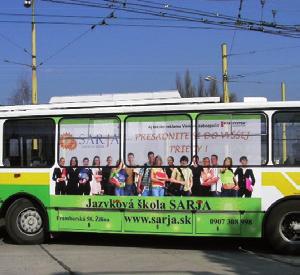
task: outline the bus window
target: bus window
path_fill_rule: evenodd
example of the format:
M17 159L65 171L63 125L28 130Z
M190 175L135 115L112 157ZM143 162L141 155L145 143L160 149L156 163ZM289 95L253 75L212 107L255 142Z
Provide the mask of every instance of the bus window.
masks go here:
M50 119L39 119L33 120L21 119L19 120L9 120L5 122L4 127L3 164L7 167L50 167L54 164L55 141L55 123Z
M226 157L231 157L233 161L233 165L236 166L240 164L240 157L246 156L249 161L249 165L263 165L267 163L267 121L265 115L252 113L248 114L237 113L233 114L221 114L200 114L197 119L197 154L200 159L214 155L218 156L219 165L222 165L223 161Z
M300 112L276 112L273 116L273 161L275 165L283 165L300 166Z
M100 166L104 167L105 165L115 166L116 162L120 160L120 122L118 118L67 118L61 120L59 124L59 158L63 157L68 167L72 157L76 157L78 160L78 165L82 167L84 158L88 158L89 166L94 166L93 161L95 157L100 157ZM111 160L109 164L107 163L109 158Z
M144 166L144 164L148 162L148 153L153 152L155 156L160 156L162 160L162 166L168 166L167 160L169 156L174 158L174 165L180 165L179 159L183 156L187 156L190 163L192 156L192 123L191 119L188 115L178 114L171 115L161 114L160 115L138 116L128 116L125 122L125 144L126 164L130 166ZM128 163L127 156L132 152L134 156L134 163Z

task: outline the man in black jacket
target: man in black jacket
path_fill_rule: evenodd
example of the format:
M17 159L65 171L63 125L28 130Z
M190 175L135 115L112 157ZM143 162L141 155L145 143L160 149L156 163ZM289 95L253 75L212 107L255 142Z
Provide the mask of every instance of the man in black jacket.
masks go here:
M238 197L241 197L246 196L244 197L250 198L252 194L252 190L251 190L255 183L255 178L252 169L248 168L247 169L248 164L248 160L246 156L242 156L240 159L241 166L237 168L234 174L238 176L238 184L239 188L238 193ZM250 186L247 187L247 185L246 181L251 182L251 188L249 188Z
M66 193L66 175L65 168L62 167L65 166L65 160L62 156L59 161L59 163L60 167L56 167L53 172L52 180L55 182L55 195L65 195Z
M79 181L78 194L81 195L90 195L91 188L90 183L92 180L92 171L89 167L89 160L86 156L83 160L83 167L80 168L79 175Z

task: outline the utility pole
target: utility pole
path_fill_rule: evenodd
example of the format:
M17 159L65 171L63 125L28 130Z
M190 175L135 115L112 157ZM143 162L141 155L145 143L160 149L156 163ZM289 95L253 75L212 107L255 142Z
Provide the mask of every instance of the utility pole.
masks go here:
M36 63L37 65L36 58L36 33L35 14L35 0L32 0L32 104L37 104L38 99L37 98L37 72Z
M37 104L38 98L37 75L37 70L36 51L36 33L35 14L35 0L24 0L24 5L26 8L30 8L31 6L32 14L32 24L31 22L32 28L32 74L32 104Z
M286 162L287 158L287 149L286 132L286 125L287 124L283 123L282 130L282 153L283 165ZM285 82L281 82L281 99L282 101L286 101L286 87Z
M227 44L223 43L222 46L222 71L223 89L223 93L224 103L229 103L229 98L228 81L228 62L227 57L228 59L227 52Z

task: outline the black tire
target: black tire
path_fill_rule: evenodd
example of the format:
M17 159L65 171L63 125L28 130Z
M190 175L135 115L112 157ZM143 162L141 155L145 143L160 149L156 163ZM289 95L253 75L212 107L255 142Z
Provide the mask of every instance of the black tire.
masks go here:
M40 244L44 242L46 229L45 226L45 218L42 211L40 207L39 207L29 200L25 198L22 198L15 201L8 209L6 213L5 218L6 229L9 236L15 243L20 244Z
M273 208L266 219L265 226L264 237L268 240L270 244L277 252L285 254L300 254L300 239L297 241L293 241L291 237L284 228L283 226L287 221L287 225L290 218L300 223L300 200L292 200L286 201L281 203Z

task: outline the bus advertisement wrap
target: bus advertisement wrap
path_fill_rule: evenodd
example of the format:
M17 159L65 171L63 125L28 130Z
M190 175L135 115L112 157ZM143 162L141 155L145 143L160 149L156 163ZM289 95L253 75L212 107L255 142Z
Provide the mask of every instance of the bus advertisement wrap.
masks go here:
M109 168L119 164L120 152L120 121L116 118L75 119L63 119L60 123L59 156L65 160L66 170L59 172L65 176L64 182L66 190L59 194L78 195L91 195L95 194L114 195L121 195L118 193L105 191L105 185L111 185L111 189L117 190L115 183L126 189L129 177L134 177L130 183L134 187L129 195L137 195L136 190L139 174L144 177L143 167L130 170L126 168ZM132 154L132 162L128 164L128 159L124 159L125 165L144 167L147 162L147 156L149 152L153 152L154 157L159 157L161 161L160 165L166 166L168 158L174 158L174 165L181 165L180 160L184 155L189 163L192 159L192 121L189 115L164 115L160 116L128 116L125 120L125 140L124 145L125 157ZM218 167L223 166L223 162L226 157L231 157L235 166L240 164L240 157L245 156L250 164L262 164L262 145L263 123L260 115L220 115L204 114L197 117L197 135L195 147L201 164L204 157L210 158L213 154L218 156ZM249 168L251 184L254 185L254 181L260 179L260 173ZM221 194L222 185L230 182L221 182L222 176L217 168L214 177L218 179L218 190ZM51 187L51 194L57 194L56 187L63 184L57 181L58 176L53 176L53 181ZM249 185L248 197L253 192L255 197L259 197L260 191ZM87 188L80 183L80 177L86 177L81 181L88 181L87 185L94 185ZM84 169L84 166L100 166L105 168ZM74 169L70 169L72 157L76 159ZM236 168L231 171L237 179ZM193 184L201 184L201 173L199 180ZM93 186L97 186L98 191L93 192ZM202 194L192 194L192 196L201 196ZM150 181L151 168L148 175ZM77 192L79 188L83 189L79 193ZM234 193L229 196L239 196ZM97 157L98 163L94 163ZM166 171L162 169L161 174ZM168 177L172 176L171 172Z
M182 235L186 234L211 236L218 235L230 236L237 235L248 237L256 237L260 236L260 228L263 215L261 212L261 199L256 199L246 200L240 199L224 199L221 204L217 198L163 198L159 199L155 198L129 197L118 198L100 197L65 197L51 196L51 204L61 209L58 211L50 210L51 224L51 230L55 231L59 230L66 231L86 231L121 232L128 233L132 232ZM76 207L76 211L70 208ZM221 213L226 210L229 213Z

